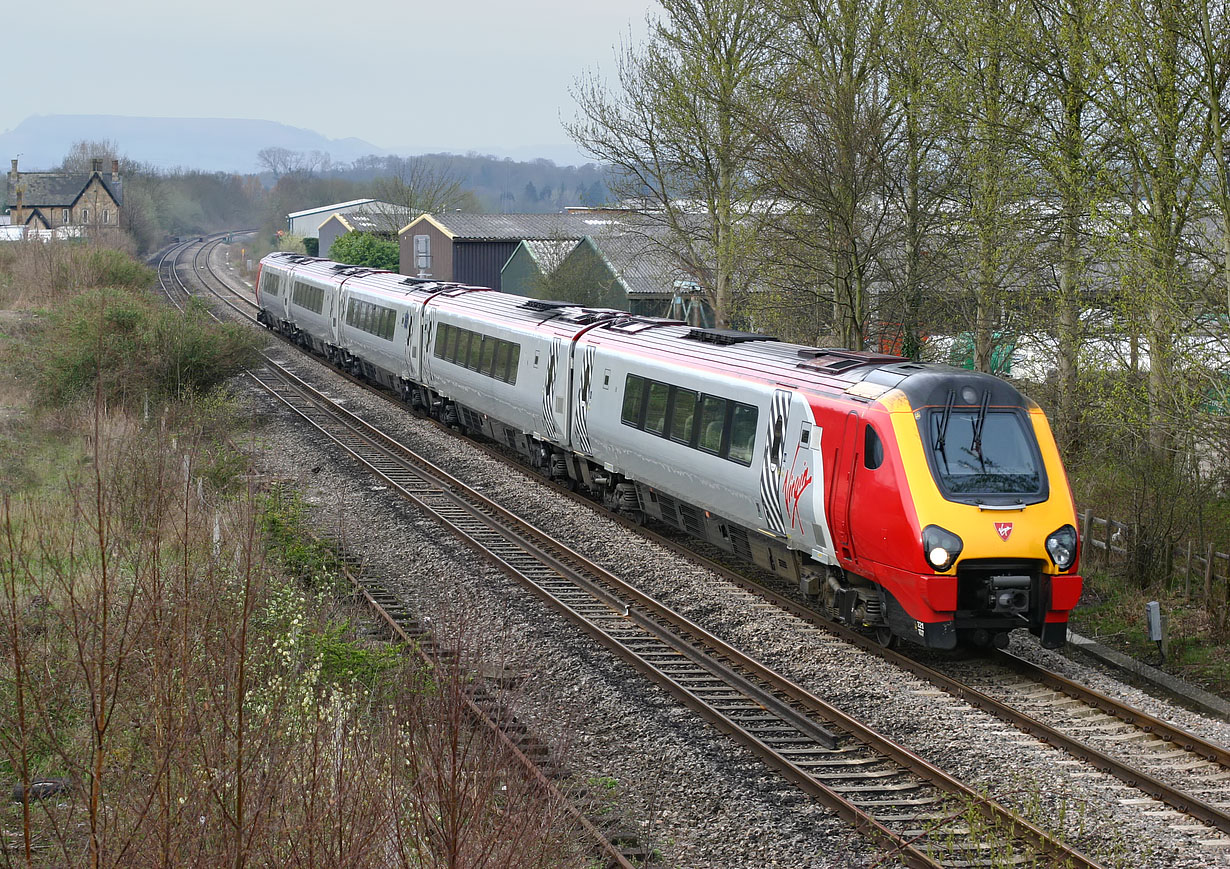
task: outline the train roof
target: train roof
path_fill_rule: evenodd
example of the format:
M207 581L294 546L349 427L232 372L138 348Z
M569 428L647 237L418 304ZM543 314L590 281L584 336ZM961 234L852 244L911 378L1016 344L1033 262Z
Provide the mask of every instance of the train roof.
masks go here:
M958 406L976 405L987 390L996 406L1029 406L1033 404L1009 383L994 376L938 364L916 362L904 357L838 348L821 348L778 341L772 336L728 330L696 328L675 320L634 315L612 309L588 308L569 302L532 299L461 284L436 281L292 254L281 254L276 262L296 266L296 273L305 272L367 292L388 295L392 300L418 294L423 300L492 323L517 324L551 333L575 334L588 329L584 340L631 355L679 360L720 377L732 377L764 384L827 394L866 404L894 389L901 389L915 408L945 404L951 391Z
M660 322L652 328L629 329L612 320L587 333L584 340L606 346L617 346L632 355L658 355L678 360L682 355L687 363L720 376L731 376L764 384L832 395L867 404L894 389L901 389L914 408L944 404L952 391L955 406L977 405L988 390L991 404L998 406L1029 406L1029 402L1010 384L994 376L938 364L918 362L898 356L837 348L821 348L778 341L772 336L726 330L696 328L685 325Z

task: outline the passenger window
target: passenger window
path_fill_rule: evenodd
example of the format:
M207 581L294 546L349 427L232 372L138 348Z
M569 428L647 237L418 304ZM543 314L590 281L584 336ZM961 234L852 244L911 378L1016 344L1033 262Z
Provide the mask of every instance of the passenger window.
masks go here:
M503 341L498 341L492 367L489 373L493 377L502 380L507 380L507 365L510 347L512 346L509 342Z
M660 435L664 433L666 420L667 402L669 394L669 387L662 383L650 381L645 423L645 431Z
M636 375L628 374L626 380L621 419L624 423L639 427L641 418L642 400L644 389L644 379Z
M460 328L456 328L457 337L455 342L450 345L450 360L456 364L464 364L471 335L470 331Z
M480 369L480 362L482 349L484 342L484 336L478 333L474 333L470 341L468 358L466 365L468 368L476 371Z
M712 396L704 396L702 400L700 419L700 425L698 445L701 450L716 454L720 453L725 422L726 412L726 400Z
M758 412L756 407L743 404L735 404L732 420L732 431L728 457L732 460L745 465L750 465L754 451L756 427Z
M672 440L687 444L691 443L694 429L695 413L698 398L697 393L690 390L675 389L670 431L670 436Z
M876 469L882 465L884 457L883 445L881 440L873 427L869 423L865 428L864 457L864 464L867 469Z
M511 346L511 353L510 357L504 378L508 383L512 384L516 383L519 364L520 344L513 343Z
M480 373L490 376L494 362L497 343L503 343L496 339L488 337L483 342L479 362L478 369Z

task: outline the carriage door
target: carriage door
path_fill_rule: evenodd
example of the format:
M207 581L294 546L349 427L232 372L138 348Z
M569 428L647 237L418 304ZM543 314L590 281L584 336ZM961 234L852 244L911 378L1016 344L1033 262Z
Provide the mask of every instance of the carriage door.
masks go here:
M409 380L419 381L420 375L417 351L420 344L418 317L415 308L409 307L404 315L406 319L406 336L405 369Z
M435 379L432 373L432 359L435 337L434 331L435 317L435 308L424 304L421 314L419 332L419 347L418 354L421 378L420 383L427 385L434 385Z
M567 437L570 372L570 355L562 337L556 336L551 339L550 348L535 349L535 367L544 366L542 400L543 420L542 433L547 440L559 443L566 442Z
M787 496L795 500L794 511L798 518L800 532L811 556L822 563L835 564L832 535L825 507L826 484L823 455L823 429L809 421L810 411L809 407L803 409L804 420L798 433L798 444L795 475L792 480L788 481Z
M859 454L857 437L859 426L859 414L851 412L845 417L845 425L840 447L837 451L833 465L833 478L828 511L834 538L833 546L840 558L853 559L855 555L849 520L850 504L855 464Z

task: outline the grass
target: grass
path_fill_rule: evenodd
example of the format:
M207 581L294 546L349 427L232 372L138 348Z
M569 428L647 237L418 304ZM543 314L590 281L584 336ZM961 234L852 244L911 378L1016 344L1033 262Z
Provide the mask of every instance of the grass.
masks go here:
M81 274L118 284L148 280L149 272L116 254L40 247L0 257L0 287L9 301L56 300L55 313L0 317L0 437L0 779L0 789L41 776L72 778L72 793L0 808L0 865L46 866L215 865L370 865L373 846L391 867L472 865L477 854L504 854L495 865L577 866L575 844L559 813L513 763L472 731L461 700L471 678L457 655L454 672L427 674L400 649L365 636L358 615L336 596L339 554L310 538L305 510L293 493L252 491L249 459L231 444L247 435L245 414L223 388L209 385L229 366L205 362L208 378L185 377L184 353L195 360L218 349L218 333L189 334L169 314L130 290L75 285ZM49 377L63 388L42 391Z
M1145 621L1145 605L1154 599L1161 603L1169 640L1169 654L1163 669L1216 694L1230 698L1230 650L1202 604L1186 599L1181 588L1138 588L1113 572L1091 571L1085 574L1085 587L1081 602L1070 618L1074 630L1128 655L1151 664L1158 664L1158 648L1148 639Z

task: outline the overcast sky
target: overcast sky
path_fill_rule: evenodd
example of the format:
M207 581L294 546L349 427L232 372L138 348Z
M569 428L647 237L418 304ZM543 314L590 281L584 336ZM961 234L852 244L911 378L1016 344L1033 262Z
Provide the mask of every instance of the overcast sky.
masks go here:
M8 77L0 90L0 131L10 130L33 114L97 114L268 119L315 130L331 138L355 136L383 148L406 150L437 146L460 151L503 143L511 147L569 141L559 122L575 114L568 90L587 69L613 70L615 49L622 40L641 41L654 0L303 0L279 4L261 0L213 0L197 3L169 0L16 0L2 4Z

